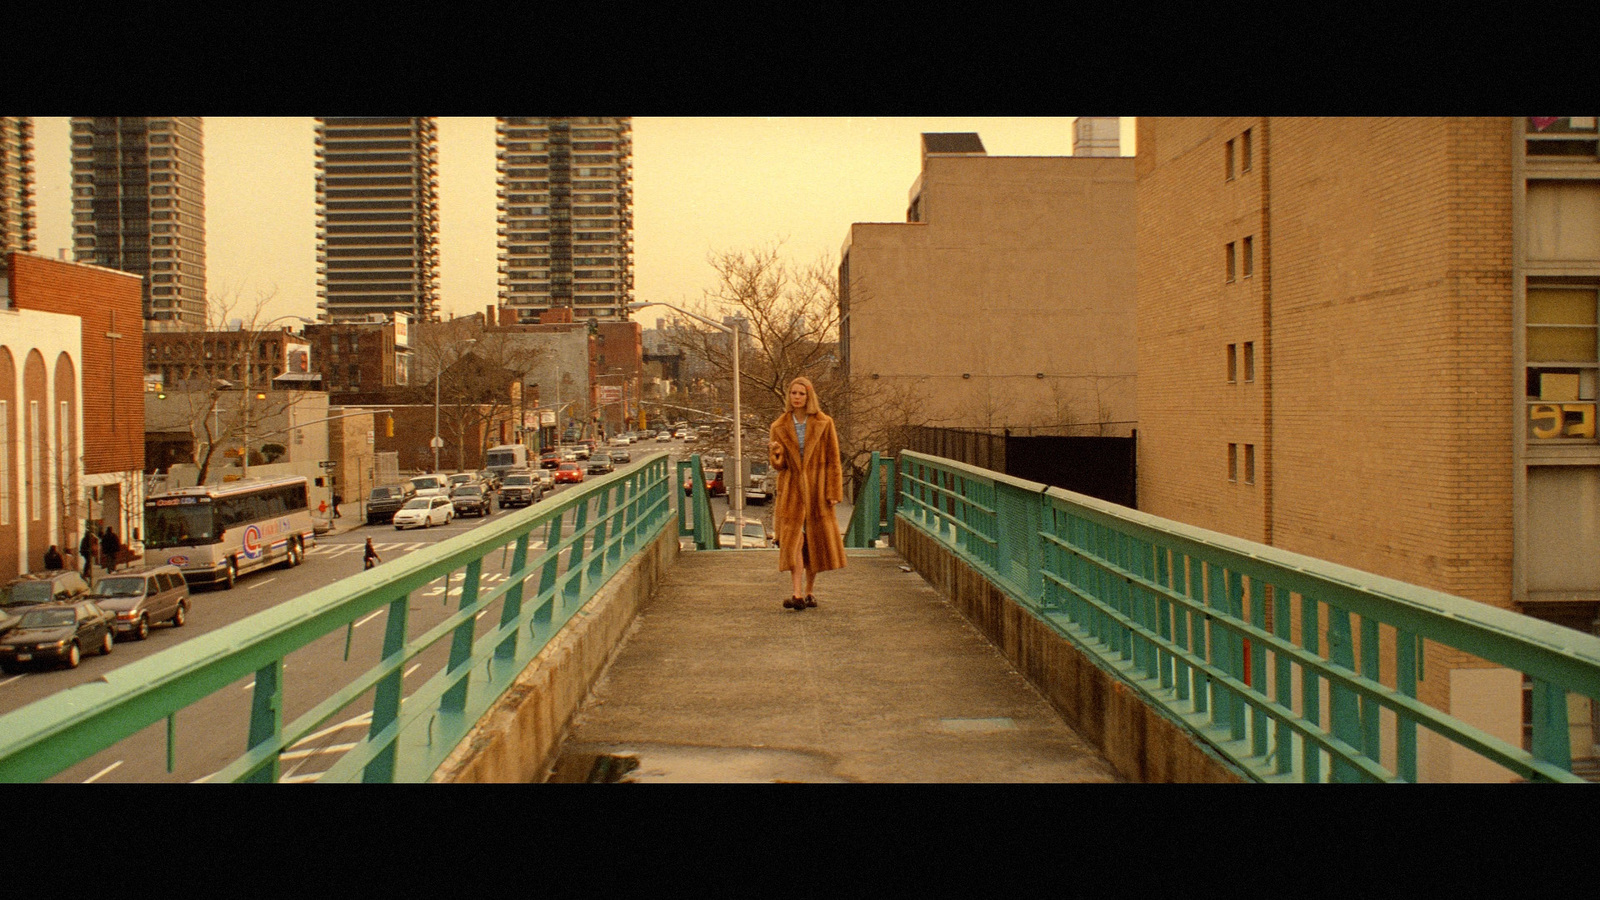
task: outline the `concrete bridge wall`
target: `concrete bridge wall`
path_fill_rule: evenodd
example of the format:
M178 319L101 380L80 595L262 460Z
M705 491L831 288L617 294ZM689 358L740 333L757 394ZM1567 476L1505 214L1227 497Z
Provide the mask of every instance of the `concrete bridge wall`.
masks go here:
M1068 641L943 546L901 517L894 531L894 547L923 578L945 597L1037 688L1079 734L1093 743L1122 775L1132 781L1162 783L1233 783L1247 781L1238 771L1203 746L1188 730L1145 704L1125 682L1102 669Z

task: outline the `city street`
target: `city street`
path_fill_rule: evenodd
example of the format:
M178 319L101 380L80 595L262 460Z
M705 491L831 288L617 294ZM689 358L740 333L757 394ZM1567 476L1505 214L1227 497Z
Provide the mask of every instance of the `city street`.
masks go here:
M370 536L384 564L517 511L497 511L484 519L458 518L445 526L399 531L387 524L364 525L359 504L346 504L333 533L321 535L301 566L291 569L276 568L244 575L231 591L198 587L191 591L191 612L185 627L157 626L146 641L119 641L109 656L87 655L78 669L43 669L0 677L0 713L8 712L73 686L95 680L111 670L242 619L344 577L361 573L364 542ZM184 782L204 780L234 759L244 749L254 680L248 678L179 712L176 718L177 749L175 771L166 773L166 724L162 721L54 777L55 782ZM332 634L285 659L285 722L293 720L379 659L385 618L381 610L353 623L347 661L344 633ZM371 691L318 732L284 755L283 782L310 781L364 736L371 708ZM451 584L441 581L412 595L408 623L411 635L421 634L447 617L458 605L461 588L459 573ZM415 659L406 669L404 683L409 693L442 669L448 657L448 640ZM510 547L487 558L481 582L491 588L506 578L512 552ZM698 450L693 445L675 442L637 446L635 461L664 449L677 461ZM478 616L480 636L498 622L499 605L495 603ZM713 498L714 515L719 523L727 508L726 498ZM771 517L764 507L749 507L746 515ZM574 486L558 485L544 503ZM529 547L542 551L544 541L535 539Z

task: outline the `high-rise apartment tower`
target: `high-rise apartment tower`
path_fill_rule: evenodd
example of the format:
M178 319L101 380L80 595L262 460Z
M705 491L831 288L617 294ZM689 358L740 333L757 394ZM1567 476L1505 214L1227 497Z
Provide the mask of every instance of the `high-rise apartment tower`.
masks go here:
M34 180L32 134L33 130L31 117L0 117L0 254L10 251L32 252L35 248Z
M206 265L203 128L200 117L76 117L71 120L74 242L75 260L144 276L145 329L152 331L204 330L206 323Z
M318 305L324 322L370 321L402 311L422 321L437 320L439 290L437 128L433 118L322 118L316 122Z
M627 321L627 305L632 299L632 182L631 119L627 117L501 118L497 118L498 227L500 306L514 310L516 323L537 322L545 309L569 308L575 321Z

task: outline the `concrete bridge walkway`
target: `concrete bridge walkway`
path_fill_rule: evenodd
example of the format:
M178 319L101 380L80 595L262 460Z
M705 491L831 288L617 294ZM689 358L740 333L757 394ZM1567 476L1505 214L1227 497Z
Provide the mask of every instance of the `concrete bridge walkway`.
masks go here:
M1068 727L1045 699L949 604L891 550L851 550L847 568L818 576L818 607L797 613L780 607L790 580L776 569L776 550L683 552L655 596L643 607L617 654L573 722L552 772L551 781L708 782L1113 782L1123 780L1093 746Z

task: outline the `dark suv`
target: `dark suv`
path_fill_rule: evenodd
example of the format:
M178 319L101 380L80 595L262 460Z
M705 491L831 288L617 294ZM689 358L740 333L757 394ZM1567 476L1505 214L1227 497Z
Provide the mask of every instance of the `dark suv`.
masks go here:
M524 470L508 472L504 478L500 489L499 504L501 508L520 507L528 506L542 499L543 489L538 477Z
M13 580L0 589L0 634L4 634L17 624L22 610L39 604L74 601L89 594L90 588L79 573L73 570L57 570L26 575Z
M365 510L366 521L369 525L391 522L396 512L410 499L416 495L416 488L408 482L374 488L369 495Z

